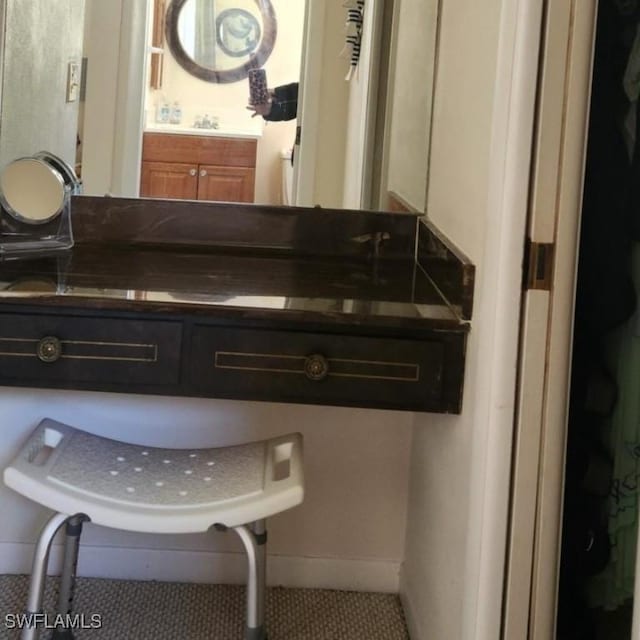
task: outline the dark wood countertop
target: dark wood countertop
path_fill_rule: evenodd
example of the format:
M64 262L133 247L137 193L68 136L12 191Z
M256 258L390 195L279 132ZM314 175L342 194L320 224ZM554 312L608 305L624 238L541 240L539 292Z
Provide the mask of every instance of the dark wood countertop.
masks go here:
M167 313L193 311L200 306L202 313L232 315L233 309L247 319L280 317L342 325L371 323L376 326L455 329L466 326L416 262L399 260L371 263L345 259L338 261L327 258L304 259L247 254L209 253L132 247L128 248L83 245L75 248L66 257L8 261L0 265L0 299L3 304L17 303L41 306L82 306L95 309L108 308L134 311L154 307Z
M59 255L0 261L0 384L40 385L55 387L240 398L441 411L460 410L466 337L472 307L473 267L429 222L413 214L334 211L189 202L77 197L73 199L75 248ZM332 383L291 382L290 374L305 373L306 362L316 354L331 367ZM32 364L51 335L63 347L62 364ZM132 359L140 369L128 384L115 363ZM65 374L51 377L55 366Z
M240 313L245 318L276 318L312 322L416 328L468 329L467 304L456 304L465 286L460 270L461 259L453 259L443 240L415 214L251 206L236 204L82 197L73 200L73 220L76 244L72 250L57 257L0 261L0 300L4 303L132 310L153 309L180 312L188 305L190 311L229 316Z

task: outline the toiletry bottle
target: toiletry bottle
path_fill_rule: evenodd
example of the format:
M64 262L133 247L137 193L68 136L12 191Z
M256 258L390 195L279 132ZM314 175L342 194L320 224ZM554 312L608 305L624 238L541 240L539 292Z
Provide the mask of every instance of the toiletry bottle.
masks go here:
M173 124L180 124L182 120L182 110L178 102L175 101L171 110L170 121Z
M155 112L155 119L157 123L162 123L163 121L163 103L159 101L156 105Z
M170 103L165 102L162 104L161 111L161 122L166 123L170 122L170 116L171 110L169 104Z

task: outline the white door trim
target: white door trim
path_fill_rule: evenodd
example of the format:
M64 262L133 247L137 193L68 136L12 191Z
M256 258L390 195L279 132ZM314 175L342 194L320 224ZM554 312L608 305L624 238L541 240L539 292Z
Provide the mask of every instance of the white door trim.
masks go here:
M566 90L566 108L563 115L564 133L560 153L561 163L558 181L555 272L552 290L545 406L543 422L541 465L540 469L531 617L530 639L552 638L555 630L566 441L569 380L572 345L574 304L577 267L579 228L583 189L593 48L594 43L597 0L572 0L570 44Z
M115 122L112 176L112 190L120 196L127 197L138 197L140 181L142 152L142 132L144 128L144 108L148 66L147 37L150 15L150 5L149 1L131 0L123 0Z
M474 296L480 302L471 324L483 322L481 344L477 357L483 375L490 379L478 387L478 395L470 400L475 406L474 419L482 428L473 443L470 521L481 525L470 534L467 552L468 564L466 575L473 577L473 586L465 594L463 637L478 640L496 640L501 626L505 555L509 509L509 492L516 383L521 290L521 272L528 201L531 152L534 124L542 0L504 0L500 18L493 116L488 199L487 236L480 280L483 286Z
M313 206L315 189L317 135L320 116L320 81L322 69L326 10L324 0L307 0L303 40L298 107L298 126L302 128L300 144L296 146L294 156L293 203L298 206Z
M382 21L384 9L382 0L369 0L366 6L362 30L361 55L353 77L350 81L349 91L348 118L343 206L348 209L367 209L371 207L372 193L373 158L376 131L377 104L380 70L380 50L382 34Z
M346 204L351 208L369 207L371 198L372 157L375 139L376 107L379 70L380 44L382 34L383 0L371 0L366 6L361 54L356 73L357 77L351 81L350 90L347 135L344 148L336 149L336 153L344 153L347 157L344 179L344 189ZM318 137L321 126L321 97L324 53L328 4L322 0L307 0L307 6L303 40L298 109L298 124L301 128L301 139L295 150L293 190L293 202L298 206L314 206L317 192L316 176Z
M98 0L87 2L88 19L85 24L85 47L84 54L87 58L86 97L84 116L82 148L82 176L86 194L101 196L112 192L112 179L117 88L118 84L118 66L120 43L120 27L122 23L122 0L112 0L108 3ZM101 28L112 34L111 38L103 39L98 36Z
M581 205L596 4L598 0L546 0L543 53L538 96L537 129L528 235L533 242L555 243L555 264L550 291L528 291L524 298L521 344L518 417L516 421L511 522L505 589L504 639L548 640L555 637L570 365L579 221Z

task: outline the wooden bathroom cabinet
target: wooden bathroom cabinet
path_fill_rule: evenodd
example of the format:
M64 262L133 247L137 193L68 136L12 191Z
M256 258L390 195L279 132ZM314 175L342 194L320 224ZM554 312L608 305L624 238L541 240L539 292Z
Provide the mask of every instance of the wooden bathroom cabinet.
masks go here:
M142 166L140 195L144 197L189 200L200 200L250 203L254 201L255 175L257 143L255 139L145 132L143 138Z

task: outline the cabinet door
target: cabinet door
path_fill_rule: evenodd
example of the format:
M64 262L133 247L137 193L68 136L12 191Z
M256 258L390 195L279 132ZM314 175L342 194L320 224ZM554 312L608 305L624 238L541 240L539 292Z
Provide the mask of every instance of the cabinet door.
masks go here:
M144 197L152 197L174 199L198 199L198 171L194 164L162 162L152 162L144 161L142 165L141 188L140 195Z
M250 167L240 167L209 165L200 165L199 170L198 192L197 196L199 200L211 200L233 202L254 202L255 169Z

